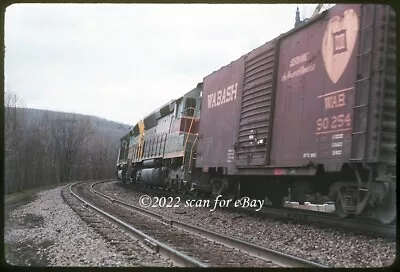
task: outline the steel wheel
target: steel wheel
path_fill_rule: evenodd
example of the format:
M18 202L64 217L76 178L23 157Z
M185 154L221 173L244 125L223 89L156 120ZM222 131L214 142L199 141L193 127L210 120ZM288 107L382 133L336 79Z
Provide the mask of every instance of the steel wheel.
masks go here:
M345 211L343 205L343 204L340 198L339 193L336 194L335 209L335 214L340 218L344 219L349 217L351 215Z

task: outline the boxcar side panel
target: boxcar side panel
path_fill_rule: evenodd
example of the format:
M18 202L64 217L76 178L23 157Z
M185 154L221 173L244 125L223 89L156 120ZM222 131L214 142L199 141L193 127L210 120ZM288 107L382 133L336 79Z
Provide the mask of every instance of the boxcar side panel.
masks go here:
M240 114L240 110L244 69L244 56L204 78L203 86L201 114L199 128L200 134L197 147L196 167L201 167L206 173L209 167L227 167L228 174L234 172L234 145L237 139L238 123Z
M327 12L326 16L280 40L279 61L276 86L276 98L271 155L271 164L282 166L303 166L313 161L321 163L340 163L350 158L352 130L353 100L356 77L359 25L359 5L338 5Z

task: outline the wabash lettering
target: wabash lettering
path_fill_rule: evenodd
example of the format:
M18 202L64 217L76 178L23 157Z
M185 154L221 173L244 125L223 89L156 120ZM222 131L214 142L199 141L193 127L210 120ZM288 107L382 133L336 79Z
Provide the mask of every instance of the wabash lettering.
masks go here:
M238 82L228 87L208 95L207 97L208 99L208 108L213 108L234 100L236 99L237 89Z
M324 97L324 100L325 110L330 109L342 107L346 106L345 97L345 93L339 93L341 94Z

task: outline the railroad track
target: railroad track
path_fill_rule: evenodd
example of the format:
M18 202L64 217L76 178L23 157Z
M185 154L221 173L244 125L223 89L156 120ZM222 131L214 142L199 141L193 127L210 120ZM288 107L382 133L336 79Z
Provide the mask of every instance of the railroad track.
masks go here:
M219 209L225 209L237 212L241 212L257 216L273 218L286 221L291 220L300 223L304 223L344 230L346 231L350 231L355 234L361 234L373 237L389 238L394 239L396 238L397 228L395 224L387 225L381 224L369 219L356 219L352 218L348 219L341 219L332 214L315 211L298 209L285 207L283 208L276 208L265 206L259 211L248 208L244 208L224 207ZM125 188L138 190L142 192L166 196L175 196L177 195L169 191L162 191L155 189L150 189L136 188L127 184L117 183ZM200 197L189 196L193 199L205 199ZM179 196L183 198L188 196Z
M161 242L147 235L138 229L134 227L128 223L116 217L96 206L90 203L81 197L77 193L73 191L73 187L81 184L85 182L79 182L73 184L69 186L69 192L76 198L86 206L94 211L99 215L109 222L117 225L122 228L130 234L140 241L150 249L158 253L171 259L175 264L179 266L190 267L207 267L207 265L200 262L184 254Z
M319 212L315 211L295 209L296 208L279 208L265 207L258 212L250 209L239 208L239 210L249 214L260 216L277 218L278 219L295 220L296 222L307 223L311 223L316 225L320 225L337 229L349 230L353 233L385 238L396 238L396 225L386 225L378 223L372 220L364 219L341 219L332 214Z
M96 185L105 181L91 183L90 188L92 192L100 196L114 204L120 205L133 211L139 213L170 226L204 238L214 242L222 244L226 247L238 250L261 260L274 263L280 267L313 267L326 268L326 266L280 252L256 245L247 242L239 239L234 238L192 225L172 219L125 202L114 198L98 191L93 187Z

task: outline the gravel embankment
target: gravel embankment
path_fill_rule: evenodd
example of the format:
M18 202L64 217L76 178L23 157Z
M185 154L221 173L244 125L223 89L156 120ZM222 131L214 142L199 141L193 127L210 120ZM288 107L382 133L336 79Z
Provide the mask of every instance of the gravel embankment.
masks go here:
M278 267L280 266L270 261L265 261L260 259L240 252L240 251L226 247L220 244L176 228L171 227L166 224L125 208L118 205L110 205L110 202L102 197L96 195L90 190L88 184L81 184L76 187L74 191L81 197L88 200L95 206L143 232L147 235L166 245L171 247L188 256L191 257L204 264L211 267Z
M13 252L12 256L6 256L7 262L14 265L65 266L169 266L170 262L147 252L133 240L127 242L136 247L137 251L131 251L128 255L120 252L100 235L79 218L75 212L66 204L61 196L62 187L54 189L38 193L37 199L31 203L12 210L7 216L5 232L5 243Z
M202 226L220 233L232 236L263 246L333 267L379 267L392 265L396 256L396 242L390 239L374 238L348 233L330 228L320 228L315 226L292 223L284 223L278 220L261 218L232 212L217 210L210 212L210 208L185 208L182 200L179 208L147 208L153 211L187 223ZM139 198L143 193L138 192L118 186L116 182L96 185L96 189L137 206Z

